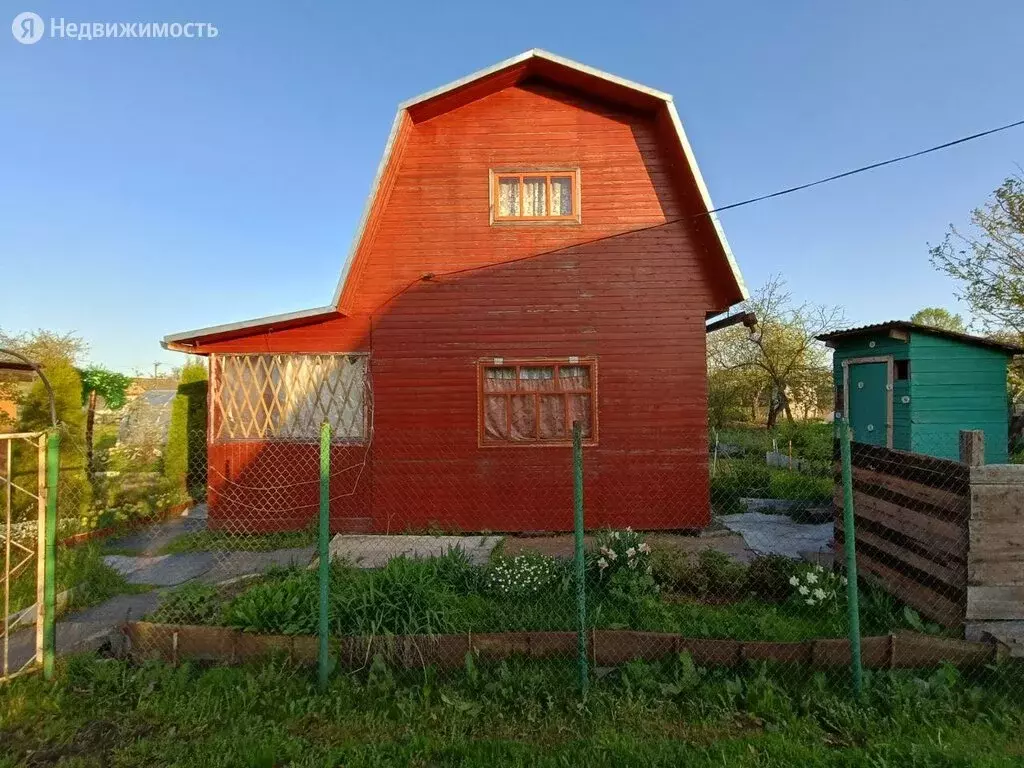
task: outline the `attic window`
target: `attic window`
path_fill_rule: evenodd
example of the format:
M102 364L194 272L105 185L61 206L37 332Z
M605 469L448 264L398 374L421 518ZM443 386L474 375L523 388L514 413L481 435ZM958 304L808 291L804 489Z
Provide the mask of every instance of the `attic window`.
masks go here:
M491 203L491 223L579 221L579 169L564 170L524 171L491 171L492 198Z

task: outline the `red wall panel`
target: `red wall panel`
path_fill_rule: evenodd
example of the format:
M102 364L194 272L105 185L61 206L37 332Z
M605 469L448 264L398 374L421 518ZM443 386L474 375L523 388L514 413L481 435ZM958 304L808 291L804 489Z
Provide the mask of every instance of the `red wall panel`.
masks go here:
M604 105L542 85L514 86L418 124L404 123L341 303L350 316L208 345L202 352L371 352L375 434L368 447L336 449L335 467L362 466L358 482L350 475L332 480L332 523L336 529L394 531L439 526L465 530L564 530L571 527L571 451L553 447L480 448L477 439L477 361L483 358L597 356L600 443L586 450L588 524L683 529L707 524L709 518L706 439L705 314L722 301L700 232L673 184L675 158L665 150L664 126L657 116ZM211 524L281 528L305 524L316 509L316 446L249 443L210 446ZM489 225L488 172L492 167L541 166L581 167L581 225Z

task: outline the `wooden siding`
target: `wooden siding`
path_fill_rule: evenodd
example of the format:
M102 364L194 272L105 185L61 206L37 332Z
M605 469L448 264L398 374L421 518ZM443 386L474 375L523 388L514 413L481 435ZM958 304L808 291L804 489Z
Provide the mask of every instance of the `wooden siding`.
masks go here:
M959 449L958 436L960 430L982 430L985 434L985 464L1004 463L1007 459L1008 421L1007 376L1008 355L999 351L920 333L912 333L910 341L911 360L912 450L953 459L958 458Z
M379 207L373 211L342 302L350 316L206 345L200 352L371 352L375 437L365 449L367 469L352 493L345 480L332 490L332 527L342 530L396 531L437 526L465 530L568 530L571 526L571 455L565 447L478 448L476 361L489 357L515 358L593 356L599 360L600 444L586 453L588 526L613 525L646 528L696 528L709 521L706 437L705 315L725 302L697 221L674 221L692 210L671 181L674 159L662 149L664 140L657 116L602 104L542 84L509 87L458 109L399 129L400 146L386 172ZM301 508L293 520L267 513L266 501L241 490L281 486L316 475L308 445L210 446L211 526L262 524L289 527L309 518L314 488L276 492L281 509ZM492 167L579 166L582 224L490 226L488 172ZM232 501L216 484L235 489ZM339 456L336 465L351 463L353 456Z
M970 483L968 467L956 462L879 447L854 443L852 457L856 538L858 573L878 582L888 591L927 618L947 626L959 626L964 622L967 599L967 572L969 541ZM835 494L835 531L837 552L843 547L842 492L837 463Z

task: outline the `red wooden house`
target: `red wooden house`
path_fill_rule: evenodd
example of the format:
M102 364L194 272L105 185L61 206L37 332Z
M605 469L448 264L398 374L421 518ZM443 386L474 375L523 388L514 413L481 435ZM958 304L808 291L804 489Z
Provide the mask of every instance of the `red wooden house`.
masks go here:
M566 530L572 527L571 423L583 423L588 524L670 529L701 527L709 522L705 348L706 320L747 297L670 96L536 49L401 104L333 300L325 307L169 335L165 347L210 357L209 490L210 526L250 531L306 526L317 510L318 425L326 418L332 425L331 527L343 531L402 531L436 526L466 531Z

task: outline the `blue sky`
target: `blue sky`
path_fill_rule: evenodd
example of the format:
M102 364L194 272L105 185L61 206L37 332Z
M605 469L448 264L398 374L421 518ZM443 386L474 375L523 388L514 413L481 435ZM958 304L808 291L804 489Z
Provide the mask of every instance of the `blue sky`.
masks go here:
M182 361L157 345L165 333L325 304L329 302L398 102L532 47L540 47L673 94L713 197L718 206L1024 118L1024 80L1019 75L1019 32L1024 26L1024 2L819 2L557 2L511 12L508 4L484 3L48 2L7 3L0 33L0 143L4 148L0 188L0 328L11 333L38 327L77 331L91 344L91 360L126 371ZM1024 158L1024 129L1016 129L944 152L721 215L747 284L757 286L773 273L783 273L797 298L842 305L853 324L905 316L925 305L955 307L952 283L928 264L927 243L941 239L949 222L961 223ZM214 40L44 40L20 46L6 30L15 14L27 10L72 21L207 21L221 32Z

